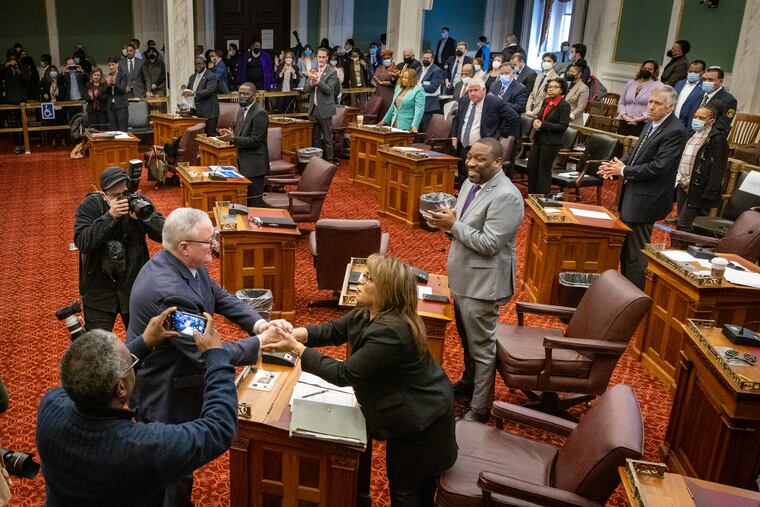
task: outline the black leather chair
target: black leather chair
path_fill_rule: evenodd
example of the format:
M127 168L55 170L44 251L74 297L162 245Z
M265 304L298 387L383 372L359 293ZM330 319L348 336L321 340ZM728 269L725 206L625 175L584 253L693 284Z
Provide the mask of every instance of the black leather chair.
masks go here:
M316 222L319 218L324 201L329 190L330 185L337 169L336 165L317 157L312 157L308 163L301 178L272 178L267 181L273 185L297 185L296 190L283 193L267 192L263 198L265 205L274 208L287 209L295 222Z
M552 185L559 186L564 193L567 188L575 189L575 200L580 201L580 188L596 187L596 204L601 205L603 178L597 174L600 164L610 160L614 157L622 155L622 147L616 138L608 135L594 133L587 139L585 149L578 159L579 152L561 151L559 155L567 157L567 161L564 167L552 170Z
M720 238L726 235L727 231L743 212L755 207L760 207L760 196L745 191L741 188L746 178L750 175L750 171L742 171L738 175L732 192L728 200L719 217L709 216L704 216L696 217L693 223L693 230L696 235L707 236L715 238Z
M722 238L718 238L675 230L670 232L671 244L674 248L685 248L690 245L694 245L709 248L718 253L736 254L754 263L760 261L760 207L743 212L729 227Z
M525 130L523 130L523 140L520 153L518 154L514 163L514 167L516 172L527 175L528 153L533 143L528 139L526 141ZM574 126L569 126L562 135L561 150L563 151L572 149L575 143L579 131ZM525 116L521 116L521 125L524 120ZM530 118L532 123L534 118ZM527 183L527 176L525 180ZM532 130L532 124L530 128Z

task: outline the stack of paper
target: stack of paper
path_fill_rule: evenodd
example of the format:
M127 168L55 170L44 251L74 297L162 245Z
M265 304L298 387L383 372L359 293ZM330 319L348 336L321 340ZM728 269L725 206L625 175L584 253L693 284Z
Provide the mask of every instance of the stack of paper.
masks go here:
M350 407L356 407L357 403L352 386L345 386L341 387L328 382L317 376L306 372L302 372L294 388L289 404L292 406L295 399L306 399L317 402Z
M760 288L760 273L756 273L747 271L741 271L729 268L725 272L724 276L726 280L733 284L738 285Z
M568 206L571 212L577 217L581 217L599 219L608 220L612 220L611 216L605 212L596 211L570 207Z

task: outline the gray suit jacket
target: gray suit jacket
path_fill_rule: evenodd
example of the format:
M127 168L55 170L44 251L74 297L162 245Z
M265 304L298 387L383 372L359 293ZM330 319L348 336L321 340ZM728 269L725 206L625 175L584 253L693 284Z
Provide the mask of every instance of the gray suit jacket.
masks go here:
M448 271L450 288L455 295L491 301L507 298L514 293L516 264L515 241L516 234L523 217L523 200L520 193L503 172L499 172L484 184L466 211L462 214L462 207L473 184L468 180L462 185L456 207L458 217L451 230L453 238L448 257Z
M254 103L250 108L244 120L242 118L244 107L238 111L235 126L235 136L231 142L237 147L239 171L247 177L265 176L270 171L267 140L268 130L268 114L258 103Z
M131 87L131 91L127 93L127 97L145 97L146 85L149 80L149 77L146 70L143 68L144 64L143 60L135 58L132 73L129 73L128 68L128 61L126 58L122 58L118 64L120 75L125 75L127 79L127 85Z
M312 85L308 75L306 77L306 82L304 86L304 91L309 94L309 115L317 119L324 119L331 118L336 114L336 107L335 98L340 92L341 88L337 73L333 68L328 65L323 72L319 81L316 86ZM317 103L315 108L314 99L315 92L317 95Z

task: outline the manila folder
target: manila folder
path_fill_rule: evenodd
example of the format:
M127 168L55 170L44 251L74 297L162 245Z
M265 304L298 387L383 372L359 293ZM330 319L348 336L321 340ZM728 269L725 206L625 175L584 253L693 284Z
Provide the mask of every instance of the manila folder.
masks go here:
M290 436L294 435L337 442L352 445L366 447L367 441L366 421L359 407L350 407L318 402L306 399L294 398L292 406L292 414L290 424Z

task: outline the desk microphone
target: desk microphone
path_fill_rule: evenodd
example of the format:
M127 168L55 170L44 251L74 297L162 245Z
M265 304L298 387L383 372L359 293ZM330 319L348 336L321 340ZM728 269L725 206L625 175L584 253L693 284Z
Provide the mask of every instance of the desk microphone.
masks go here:
M743 345L756 347L760 346L760 336L751 329L746 329L747 325L760 323L759 320L745 322L742 326L731 324L724 324L722 330L722 334L732 342L737 345Z

